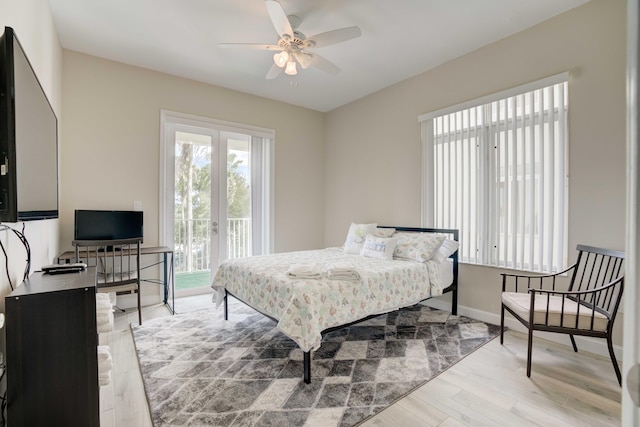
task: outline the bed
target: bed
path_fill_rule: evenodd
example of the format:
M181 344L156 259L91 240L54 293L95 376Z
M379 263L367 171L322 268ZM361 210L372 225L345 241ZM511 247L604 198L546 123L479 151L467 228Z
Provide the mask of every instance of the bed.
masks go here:
M381 314L396 310L448 292L452 293L452 314L457 314L458 230L446 229L380 226L375 224L351 224L344 247L273 254L227 260L220 265L212 282L217 304L224 304L224 317L228 319L228 299L230 295L276 321L278 329L294 341L304 353L303 376L305 383L310 383L311 371L311 352L319 348L323 333Z

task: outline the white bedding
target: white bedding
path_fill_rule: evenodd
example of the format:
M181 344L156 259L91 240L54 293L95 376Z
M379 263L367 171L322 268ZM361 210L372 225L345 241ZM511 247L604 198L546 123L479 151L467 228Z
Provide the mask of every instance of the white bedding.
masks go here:
M440 266L431 260L424 263L401 260L383 260L348 254L337 248L319 250L294 252L227 260L221 264L213 280L212 287L218 292L218 302L226 289L252 307L278 320L278 328L298 344L304 352L320 348L322 330L346 324L373 314L380 314L411 305L430 297L441 295L443 289L452 282L451 264L446 259ZM324 272L337 263L352 266L360 276L360 280L329 280L325 273L321 279L292 279L286 273L293 264L315 264Z
M453 283L454 278L453 269L453 259L447 258L442 262L438 264L440 272L442 286L443 290Z

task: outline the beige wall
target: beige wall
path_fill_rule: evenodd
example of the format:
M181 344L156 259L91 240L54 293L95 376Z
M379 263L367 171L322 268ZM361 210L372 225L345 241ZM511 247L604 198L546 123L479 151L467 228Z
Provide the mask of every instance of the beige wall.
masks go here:
M52 19L48 0L0 0L0 32L4 32L4 26L12 27L28 57L49 100L57 116L59 131L62 127L61 104L62 51ZM58 251L58 219L40 221L33 221L8 225L19 230L24 226L24 232L30 244L32 261L31 271L37 270L43 265L52 263ZM11 279L14 287L20 283L25 266L26 253L22 245L14 234L4 231L0 233L0 239L7 249ZM4 257L0 257L0 307L4 307L4 296L10 292L9 282L5 273Z
M132 208L134 199L142 201L145 212L146 245L158 243L159 114L162 109L276 129L275 216L275 250L282 251L342 244L350 221L405 225L420 225L420 136L418 115L567 70L570 76L570 160L569 247L579 242L624 249L625 157L625 5L623 0L596 0L534 27L326 114L68 51L61 52L46 0L0 0L0 25L14 26L60 119L60 162L61 220L27 223L26 230L34 255L34 268L52 260L59 248L70 247L74 208ZM462 265L460 305L496 314L499 308L499 269ZM11 269L14 277L22 268L21 256L11 256ZM21 247L2 233L2 242L9 240L10 254L20 253ZM7 293L6 278L0 276L0 292Z
M625 241L625 2L621 0L594 0L585 5L505 39L328 113L327 117L325 151L325 245L341 244L344 240L349 223L375 221L389 225L420 225L420 138L419 115L565 71L570 71L569 91L570 101L569 126L569 248L581 243L623 250ZM498 315L500 300L499 269L462 265L460 269L460 305ZM575 259L573 249L569 259Z
M160 110L166 110L256 126L275 130L275 251L283 251L321 247L323 242L323 201L324 115L318 112L242 93L65 50L63 58L63 110L65 115L64 140L61 182L63 190L61 202L61 247L70 247L73 228L73 213L75 209L132 209L134 201L141 201L144 211L145 245L153 246L159 243L159 192Z

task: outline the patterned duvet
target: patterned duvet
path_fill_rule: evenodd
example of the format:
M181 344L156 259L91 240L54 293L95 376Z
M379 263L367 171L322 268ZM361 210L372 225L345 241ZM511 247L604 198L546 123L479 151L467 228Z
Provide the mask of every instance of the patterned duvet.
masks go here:
M328 249L283 253L228 260L221 264L213 280L212 286L218 293L218 303L224 295L225 288L253 308L278 320L277 328L296 342L304 352L320 348L322 330L347 324L373 314L380 314L411 305L430 297L441 295L443 290L438 265L431 260L424 263L400 260L382 260L355 255L345 254L338 247ZM325 271L335 263L351 265L360 275L360 281L335 280L323 279L291 279L286 273L290 266L298 263L315 263Z

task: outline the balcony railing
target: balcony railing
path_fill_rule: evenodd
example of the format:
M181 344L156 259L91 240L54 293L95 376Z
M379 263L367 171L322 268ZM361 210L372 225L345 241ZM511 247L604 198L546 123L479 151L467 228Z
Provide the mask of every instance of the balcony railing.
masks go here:
M211 234L211 219L195 219L191 220L175 220L175 273L187 273L211 270L210 262ZM251 218L234 218L227 220L227 259L250 256L251 244Z

